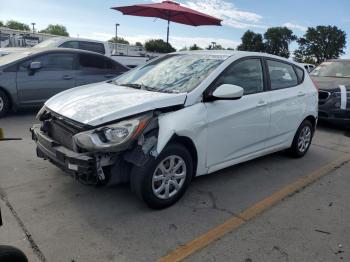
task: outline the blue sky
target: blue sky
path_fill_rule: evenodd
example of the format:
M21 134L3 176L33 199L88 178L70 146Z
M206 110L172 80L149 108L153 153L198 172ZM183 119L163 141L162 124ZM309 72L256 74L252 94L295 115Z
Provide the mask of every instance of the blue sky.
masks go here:
M346 31L348 44L346 57L350 57L350 0L319 1L307 0L287 0L281 1L269 0L179 0L180 3L223 19L223 27L210 26L194 27L171 23L170 41L177 49L195 43L203 47L214 41L226 47L234 47L238 44L243 33L248 29L258 32L263 33L267 27L286 25L292 29L297 36L302 36L307 27L319 25L335 25ZM4 21L14 19L27 23L35 22L38 29L43 29L48 24L62 24L66 26L71 36L76 36L95 39L107 40L115 34L114 23L120 23L119 34L131 42L147 40L153 38L166 38L166 21L158 19L126 16L109 8L113 6L129 5L139 3L153 2L157 0L123 0L119 1L105 0L61 0L57 1L49 0L0 0L0 20ZM295 48L296 44L292 44L291 49Z

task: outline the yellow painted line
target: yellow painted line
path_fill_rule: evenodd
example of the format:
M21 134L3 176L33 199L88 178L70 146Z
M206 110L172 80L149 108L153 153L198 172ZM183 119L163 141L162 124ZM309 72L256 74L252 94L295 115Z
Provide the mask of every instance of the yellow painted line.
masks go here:
M346 155L338 159L303 177L288 185L264 199L258 202L245 210L237 216L232 217L223 223L213 228L207 232L182 246L169 253L169 254L158 259L156 262L178 262L182 260L205 247L214 241L220 238L226 234L236 229L253 218L262 213L274 205L290 195L309 185L328 173L345 164L350 162L350 155L346 153Z

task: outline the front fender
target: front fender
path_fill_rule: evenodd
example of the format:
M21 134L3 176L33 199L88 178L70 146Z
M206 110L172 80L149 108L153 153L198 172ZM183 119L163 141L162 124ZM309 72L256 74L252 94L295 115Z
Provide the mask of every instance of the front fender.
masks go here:
M206 108L203 103L198 103L194 105L184 108L180 110L160 115L158 118L159 129L157 147L157 154L160 154L164 148L175 134L179 136L187 137L192 140L195 146L198 153L197 175L206 174L207 172L206 163L207 141L207 115Z

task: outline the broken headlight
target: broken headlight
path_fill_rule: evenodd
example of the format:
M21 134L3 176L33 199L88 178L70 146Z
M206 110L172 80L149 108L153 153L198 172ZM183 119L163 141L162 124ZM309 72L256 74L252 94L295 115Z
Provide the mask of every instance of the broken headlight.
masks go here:
M109 150L114 151L113 149L137 137L143 130L146 126L150 118L148 115L141 117L123 121L115 124L108 125L95 129L79 133L74 136L74 140L76 144L80 147L90 151L103 150Z

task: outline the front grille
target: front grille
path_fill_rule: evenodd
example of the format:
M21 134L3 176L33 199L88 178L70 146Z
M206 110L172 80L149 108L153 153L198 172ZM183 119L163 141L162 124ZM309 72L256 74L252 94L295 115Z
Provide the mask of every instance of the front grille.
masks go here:
M74 146L73 145L73 135L75 134L72 130L68 128L63 124L53 119L49 122L48 130L48 134L50 138L51 138L60 144L72 150L73 150Z
M74 125L63 118L62 117L52 116L51 114L50 118L47 119L43 121L42 130L52 139L59 144L72 150L74 150L73 136L78 133L82 131L81 127Z

